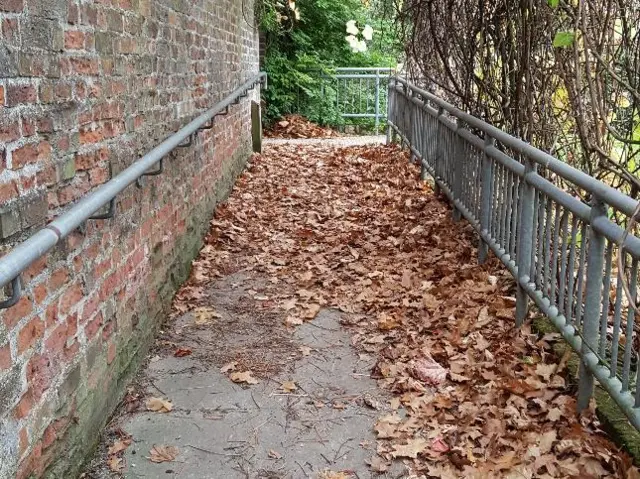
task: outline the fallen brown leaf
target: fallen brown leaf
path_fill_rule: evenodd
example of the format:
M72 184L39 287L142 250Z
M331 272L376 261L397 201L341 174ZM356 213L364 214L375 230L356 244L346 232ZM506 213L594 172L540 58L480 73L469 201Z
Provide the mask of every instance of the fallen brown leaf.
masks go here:
M162 445L154 445L150 451L150 456L147 458L154 463L173 462L179 454L178 448L174 446Z

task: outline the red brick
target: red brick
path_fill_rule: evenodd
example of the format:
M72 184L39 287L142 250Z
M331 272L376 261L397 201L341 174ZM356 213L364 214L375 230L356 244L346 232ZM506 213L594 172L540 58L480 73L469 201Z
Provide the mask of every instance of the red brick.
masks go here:
M29 84L21 85L10 84L6 88L6 105L10 107L17 106L24 104L31 104L37 102L37 91L34 85Z
M0 372L9 369L12 365L10 348L9 343L4 346L0 347Z
M87 340L90 340L94 338L96 334L99 330L102 324L103 320L102 313L98 312L94 318L88 322L84 329Z
M68 272L66 268L60 268L52 273L48 282L49 292L55 292L67 282L69 278Z
M76 50L83 49L85 40L85 34L80 31L72 30L65 32L65 38L64 45L66 49Z
M0 11L11 12L18 13L23 11L24 5L24 0L0 0Z
M18 148L12 152L12 169L19 169L29 164L35 164L50 157L51 151L51 146L48 142L44 141L38 144L31 143Z
M0 120L0 143L2 142L6 143L14 141L20 138L20 125L18 119L11 119L7 117Z
M14 416L18 419L22 419L28 416L34 404L33 392L30 387L22 397L18 404L14 409Z
M3 204L13 198L15 198L18 196L18 192L17 188L16 183L12 181L13 182L0 184L0 204Z
M81 285L76 283L69 288L61 297L59 303L59 310L64 314L68 313L71 309L81 301L84 295L82 289Z
M34 302L39 305L42 304L47 297L48 293L46 284L39 284L38 286L34 287L33 292Z
M23 455L26 451L28 447L29 443L29 439L28 432L25 426L20 430L19 435L19 457L22 457Z
M68 328L66 323L62 323L57 326L51 333L47 339L45 343L45 348L46 352L56 355L60 353L64 350L67 340L67 332Z
M80 57L73 57L69 59L71 72L80 75L92 75L97 76L99 73L99 68L97 59L92 58Z
M42 459L42 446L41 441L39 441L26 459L20 464L16 478L17 479L26 479L30 477L41 477L44 471L45 463Z
M38 259L33 263L24 271L23 275L23 279L25 282L30 281L42 273L46 267L47 263L46 255Z
M90 182L92 186L96 186L104 183L108 180L110 176L108 168L104 167L98 167L90 170L89 172Z
M2 37L7 44L18 45L20 41L19 32L19 24L17 18L5 18L1 20L2 26Z
M50 386L53 378L59 369L59 365L46 356L38 355L34 355L29 361L27 365L27 380L32 390L33 394L34 400L39 400L42 395Z
M44 322L39 318L34 318L22 328L18 336L17 346L18 355L20 355L26 350L31 348L38 339L42 338L44 331Z
M33 309L32 302L27 296L23 296L15 306L4 311L3 318L7 329L13 329L18 322L23 318L28 316L32 313Z
M100 126L98 127L90 128L84 128L80 131L79 138L81 144L90 144L97 143L103 140L105 136L104 129Z

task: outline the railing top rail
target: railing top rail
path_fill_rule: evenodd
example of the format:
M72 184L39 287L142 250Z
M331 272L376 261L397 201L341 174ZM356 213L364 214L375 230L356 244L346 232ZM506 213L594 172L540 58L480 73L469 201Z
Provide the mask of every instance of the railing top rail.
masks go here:
M353 72L368 71L391 72L395 72L396 69L393 67L336 67L335 70L337 72Z
M322 76L323 78L334 79L374 79L378 78L382 80L383 79L387 79L390 77L373 74L367 73L346 73L344 74L338 73L336 74L327 74Z
M583 172L578 170L522 140L514 137L496 127L461 110L431 93L417 87L400 77L393 77L389 88L393 88L393 81L417 94L424 99L430 101L460 120L472 127L484 132L487 136L516 151L523 154L537 163L596 196L606 203L629 216L633 215L639 202Z
M115 197L163 159L168 154L243 96L258 83L266 83L266 73L260 72L249 79L224 99L180 129L115 177L88 195L82 198L66 212L56 218L42 229L14 248L7 254L0 258L0 289L13 281L34 262L49 251L59 242L98 211L115 199Z

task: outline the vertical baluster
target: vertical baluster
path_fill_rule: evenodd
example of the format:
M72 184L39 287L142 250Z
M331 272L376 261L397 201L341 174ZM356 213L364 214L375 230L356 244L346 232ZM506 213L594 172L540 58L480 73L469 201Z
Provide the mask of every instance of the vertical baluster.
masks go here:
M436 139L436 149L434 165L434 192L436 196L440 196L440 189L438 181L442 176L441 170L442 152L442 131L443 127L441 121L444 111L442 107L438 107L438 112L436 120L436 130L437 134Z
M620 330L622 311L622 298L625 293L624 293L620 277L618 277L616 287L616 298L614 310L614 322L611 351L611 362L610 377L612 378L616 377L618 369L618 358L619 348ZM619 249L617 253L622 255L622 273L623 275L626 268L626 254Z
M547 198L545 221L544 250L544 266L543 270L544 274L543 287L543 294L549 297L550 291L550 266L551 258L550 260L551 252L551 227L553 219L553 203L550 197Z
M600 336L599 353L601 357L605 357L606 349L606 344L609 312L610 300L609 296L611 283L611 277L613 254L613 243L609 241L605 256L605 272L603 278L603 285L602 304L600 322Z
M538 220L537 224L538 228L537 247L537 258L535 284L540 291L543 291L543 277L544 255L544 230L545 222L544 224L545 198L541 191L539 194L538 209Z
M528 296L525 289L526 285L531 282L530 276L535 226L534 222L535 214L535 199L536 193L535 188L527 181L530 177L536 174L536 163L528 158L525 161L525 174L522 180L521 185L522 194L519 199L519 230L520 234L519 238L518 253L516 260L518 271L516 301L516 325L520 327L526 318L528 309Z
M493 185L492 164L491 158L485 152L482 157L481 199L480 220L481 233L485 235L489 235L489 231L491 215L491 205ZM488 254L488 244L482 238L479 244L478 260L481 264L486 261ZM485 150L495 145L495 140L487 135L484 142Z
M559 288L558 302L557 305L560 314L565 315L565 310L564 305L566 284L567 264L567 252L569 239L568 236L568 224L569 211L564 211L566 212L562 215L561 224L562 239L561 244L560 269Z
M550 274L550 292L549 296L551 305L557 305L556 299L558 278L558 259L560 235L560 222L562 215L562 211L561 207L558 203L556 206L553 230L552 255Z
M566 303L565 310L565 316L567 319L567 323L574 323L574 309L575 299L574 295L575 279L576 274L575 269L575 259L577 244L577 236L578 230L582 225L578 223L578 219L574 214L572 221L571 245L569 250L568 271L568 282Z
M579 328L582 322L583 307L584 277L584 268L586 260L587 246L589 240L584 223L581 232L581 247L579 263L579 272L577 280L575 321L576 327Z
M511 217L513 213L513 207L512 202L514 197L513 193L514 179L514 175L511 170L507 170L507 176L506 193L505 204L504 227L503 241L502 243L505 253L509 253L510 249L509 245L511 236Z
M511 202L512 206L511 222L510 229L511 233L508 245L508 252L511 260L516 261L517 255L517 240L519 232L519 220L520 197L522 193L522 189L521 186L522 182L521 178L514 173L513 176L514 180L513 191L513 198Z
M536 283L536 270L538 261L537 260L537 248L539 248L539 243L537 231L538 231L538 219L539 204L540 192L535 191L534 196L533 219L533 231L532 229L533 240L531 256L531 264L529 274L530 282L534 284Z
M586 274L587 278L585 292L585 303L582 332L582 344L581 351L582 359L579 370L578 399L577 404L579 412L588 407L593 392L594 382L594 377L587 367L584 358L588 355L593 355L598 343L601 294L603 283L603 272L605 237L590 227L589 229L588 262ZM606 205L598 198L594 196L591 207L590 225L597 219L602 216L606 217L607 213Z
M631 354L633 347L633 342L634 320L635 314L632 308L629 306L627 313L627 319L625 331L625 343L623 359L622 380L622 392L629 390L629 375L631 360ZM635 300L636 296L638 267L638 260L633 258L631 268L629 285L630 299Z
M387 114L386 143L388 145L394 142L395 133L391 125L396 123L393 104L394 100L393 79L390 79L388 83L387 98Z

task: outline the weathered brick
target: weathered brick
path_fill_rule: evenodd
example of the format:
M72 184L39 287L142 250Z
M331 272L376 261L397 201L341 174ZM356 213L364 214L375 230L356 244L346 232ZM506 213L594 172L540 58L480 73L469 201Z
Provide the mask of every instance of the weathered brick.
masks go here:
M22 39L22 48L26 50L33 47L39 48L45 50L58 51L62 50L64 41L63 31L58 23L52 20L33 16L29 16L21 23ZM36 0L38 3L42 0Z
M64 45L66 49L75 50L79 50L84 48L85 38L85 33L81 31L72 30L70 31L66 31L65 34Z
M21 221L21 227L25 229L32 226L42 224L46 220L48 211L48 203L46 195L43 191L30 197L26 197L21 199L22 206L20 211Z
M10 346L9 344L5 344L4 346L0 347L0 373L5 370L7 370L12 366Z
M61 297L59 303L59 311L65 313L69 311L76 305L81 301L84 295L80 284L76 284L68 288L68 289Z
M21 224L19 212L17 208L17 205L13 204L6 209L0 211L0 239L8 238L17 233L21 230Z
M2 39L5 47L18 47L20 43L19 23L17 18L0 18L0 39ZM4 55L0 47L0 59L5 58L7 51L11 52L13 50L5 50Z
M37 92L36 87L32 84L8 84L6 92L6 106L11 107L18 106L23 104L34 103L37 101Z
M30 412L34 404L33 392L30 388L21 398L14 410L14 415L16 419L22 419L26 417Z
M87 75L94 76L99 74L99 66L98 62L96 58L82 57L73 57L69 59L70 63L71 73L79 75Z
M48 142L44 141L38 144L32 143L19 147L12 152L12 163L11 165L12 169L20 169L27 165L36 163L49 157L51 153L51 146Z
M0 142L7 143L12 142L20 138L20 124L17 115L3 114L0 117Z
M71 157L60 165L59 164L58 175L60 181L66 181L72 179L76 173L75 158Z
M24 8L24 0L0 0L0 11L16 13L22 12Z
M27 0L27 4L30 14L41 17L58 20L67 19L68 13L68 0Z
M8 203L12 199L18 197L18 190L15 181L10 181L6 183L0 183L0 204L4 204Z
M34 345L36 341L43 337L42 336L44 331L44 322L39 318L34 318L22 328L18 335L17 347L17 351L19 355Z

